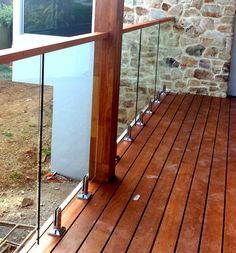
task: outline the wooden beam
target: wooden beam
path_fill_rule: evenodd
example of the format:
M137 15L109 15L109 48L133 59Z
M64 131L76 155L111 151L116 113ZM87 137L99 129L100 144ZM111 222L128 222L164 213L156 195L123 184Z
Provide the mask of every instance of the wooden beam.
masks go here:
M29 45L22 45L19 47L15 47L8 49L0 50L0 64L8 63L14 61L26 58L43 54L62 49L83 44L90 42L104 39L108 37L109 35L108 33L100 32L95 32L97 33L92 33L81 35L63 38L58 37L54 39L51 42L43 43L40 42L33 46L29 47Z
M121 50L122 40L123 12L124 4L124 0L96 0L95 13L95 32L102 30L110 34L109 38L102 41L97 41L95 45L94 74L93 112L92 116L91 145L90 166L90 178L93 177L97 180L102 181L109 181L114 177L115 173L116 140L117 132L118 111L119 97L120 75Z
M142 23L134 24L124 24L123 29L123 33L126 33L141 29L145 28L159 24L170 22L175 22L175 17L164 17L166 18L155 19L157 20L147 21Z

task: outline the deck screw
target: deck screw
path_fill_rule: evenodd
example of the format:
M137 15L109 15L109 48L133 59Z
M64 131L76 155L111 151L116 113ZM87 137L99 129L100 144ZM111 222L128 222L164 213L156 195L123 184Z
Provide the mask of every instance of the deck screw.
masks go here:
M116 155L115 160L116 162L120 161L121 157L118 155Z

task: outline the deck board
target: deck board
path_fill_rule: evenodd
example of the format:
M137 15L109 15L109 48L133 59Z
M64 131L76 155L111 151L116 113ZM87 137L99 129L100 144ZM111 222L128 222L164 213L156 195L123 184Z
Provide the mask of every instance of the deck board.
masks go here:
M50 252L65 253L84 252L88 253L105 252L158 252L162 253L175 252L227 252L236 252L236 130L236 98L225 99L189 94L169 94L156 109L152 117L146 117L147 125L141 130L134 126L135 141L131 144L122 143L118 148L121 158L116 167L116 178L113 182L101 184L96 182L90 182L90 188L94 193L93 198L88 202L79 201L75 197L63 212L63 224L68 230L62 238L56 239L49 236L45 232L37 249L33 248L31 252Z
M199 244L203 217L208 184L211 167L212 159L215 143L216 132L219 115L220 99L216 98L213 98L209 114L208 120L204 134L199 156L197 163L192 185L188 200L187 205L179 238L176 252L182 253L186 252L197 252Z
M227 169L227 177L226 184L227 182L226 193L225 214L224 235L223 248L224 252L228 253L232 252L236 252L236 195L236 140L236 98L232 98L231 100L230 115L229 138L228 154Z
M210 103L210 98L206 97L203 100L203 101L195 122L190 138L185 151L183 159L181 163L174 187L173 188L166 211L161 224L159 225L160 227L159 233L158 233L156 238L155 247L165 247L165 250L174 251L176 241L177 241L180 226L190 185L195 166L197 159L202 136L203 135L204 127L206 121ZM168 238L168 244L165 244L167 236Z
M200 248L200 252L221 252L222 246L222 239L224 215L224 196L226 175L227 161L228 134L229 118L229 100L221 101L221 109L219 117L219 121L214 152L212 164L211 175L209 183L209 188L207 200L206 205L205 215L205 219L203 223L203 230L201 240Z

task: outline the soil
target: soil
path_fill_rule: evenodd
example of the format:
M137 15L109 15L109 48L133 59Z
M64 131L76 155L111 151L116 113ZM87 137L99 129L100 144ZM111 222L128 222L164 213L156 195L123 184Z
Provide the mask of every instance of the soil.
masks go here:
M32 225L36 224L38 162L39 117L40 113L39 107L40 97L40 86L31 84L15 83L7 81L0 81L0 175L0 221L4 221ZM58 183L54 183L47 181L46 176L50 169L51 142L53 89L51 86L45 86L44 109L43 115L44 119L43 126L43 147L42 151L43 155L42 166L43 177L42 179L41 224L47 220L52 214L54 209L62 203L62 202L77 185L79 181L67 180ZM29 206L22 207L22 201L25 197L32 200ZM3 238L8 229L0 226L0 238Z

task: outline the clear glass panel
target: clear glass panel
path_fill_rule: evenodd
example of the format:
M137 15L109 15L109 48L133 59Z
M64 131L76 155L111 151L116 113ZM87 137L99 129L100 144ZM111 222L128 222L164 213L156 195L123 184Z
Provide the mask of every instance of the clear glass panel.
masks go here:
M154 96L156 76L156 62L158 58L158 45L159 39L158 41L159 31L159 24L158 26L154 26L146 28L142 30L141 47L140 70L139 84L138 93L138 99L137 114L138 114L148 105L151 100L153 100Z
M158 77L158 85L159 89L162 89L164 85L169 89L173 90L176 88L178 89L181 88L182 93L187 85L184 81L184 71L183 71L186 67L183 61L182 65L181 62L182 50L178 46L179 40L176 34L173 30L173 23L172 22L168 23L164 23L160 25L160 39L159 54ZM189 68L185 73L185 77L193 77L193 69Z
M88 172L89 165L90 143L91 120L93 73L94 43L91 43L56 51L45 55L45 66L44 75L45 79L44 92L43 134L42 157L42 169L43 173L42 180L41 209L41 225L68 196L81 180Z
M40 57L33 57L27 59L13 62L6 64L0 65L0 104L1 108L0 119L0 214L0 237L4 238L9 231L17 224L25 224L24 229L20 229L12 234L6 239L18 243L22 242L24 238L36 225L37 189L37 182L38 160L39 148L38 150L39 117L40 107L39 103L40 99Z
M140 30L123 34L122 51L121 69L120 86L119 110L118 127L118 137L124 132L127 127L127 124L129 124L135 119L136 102L137 77L138 71L139 47Z

